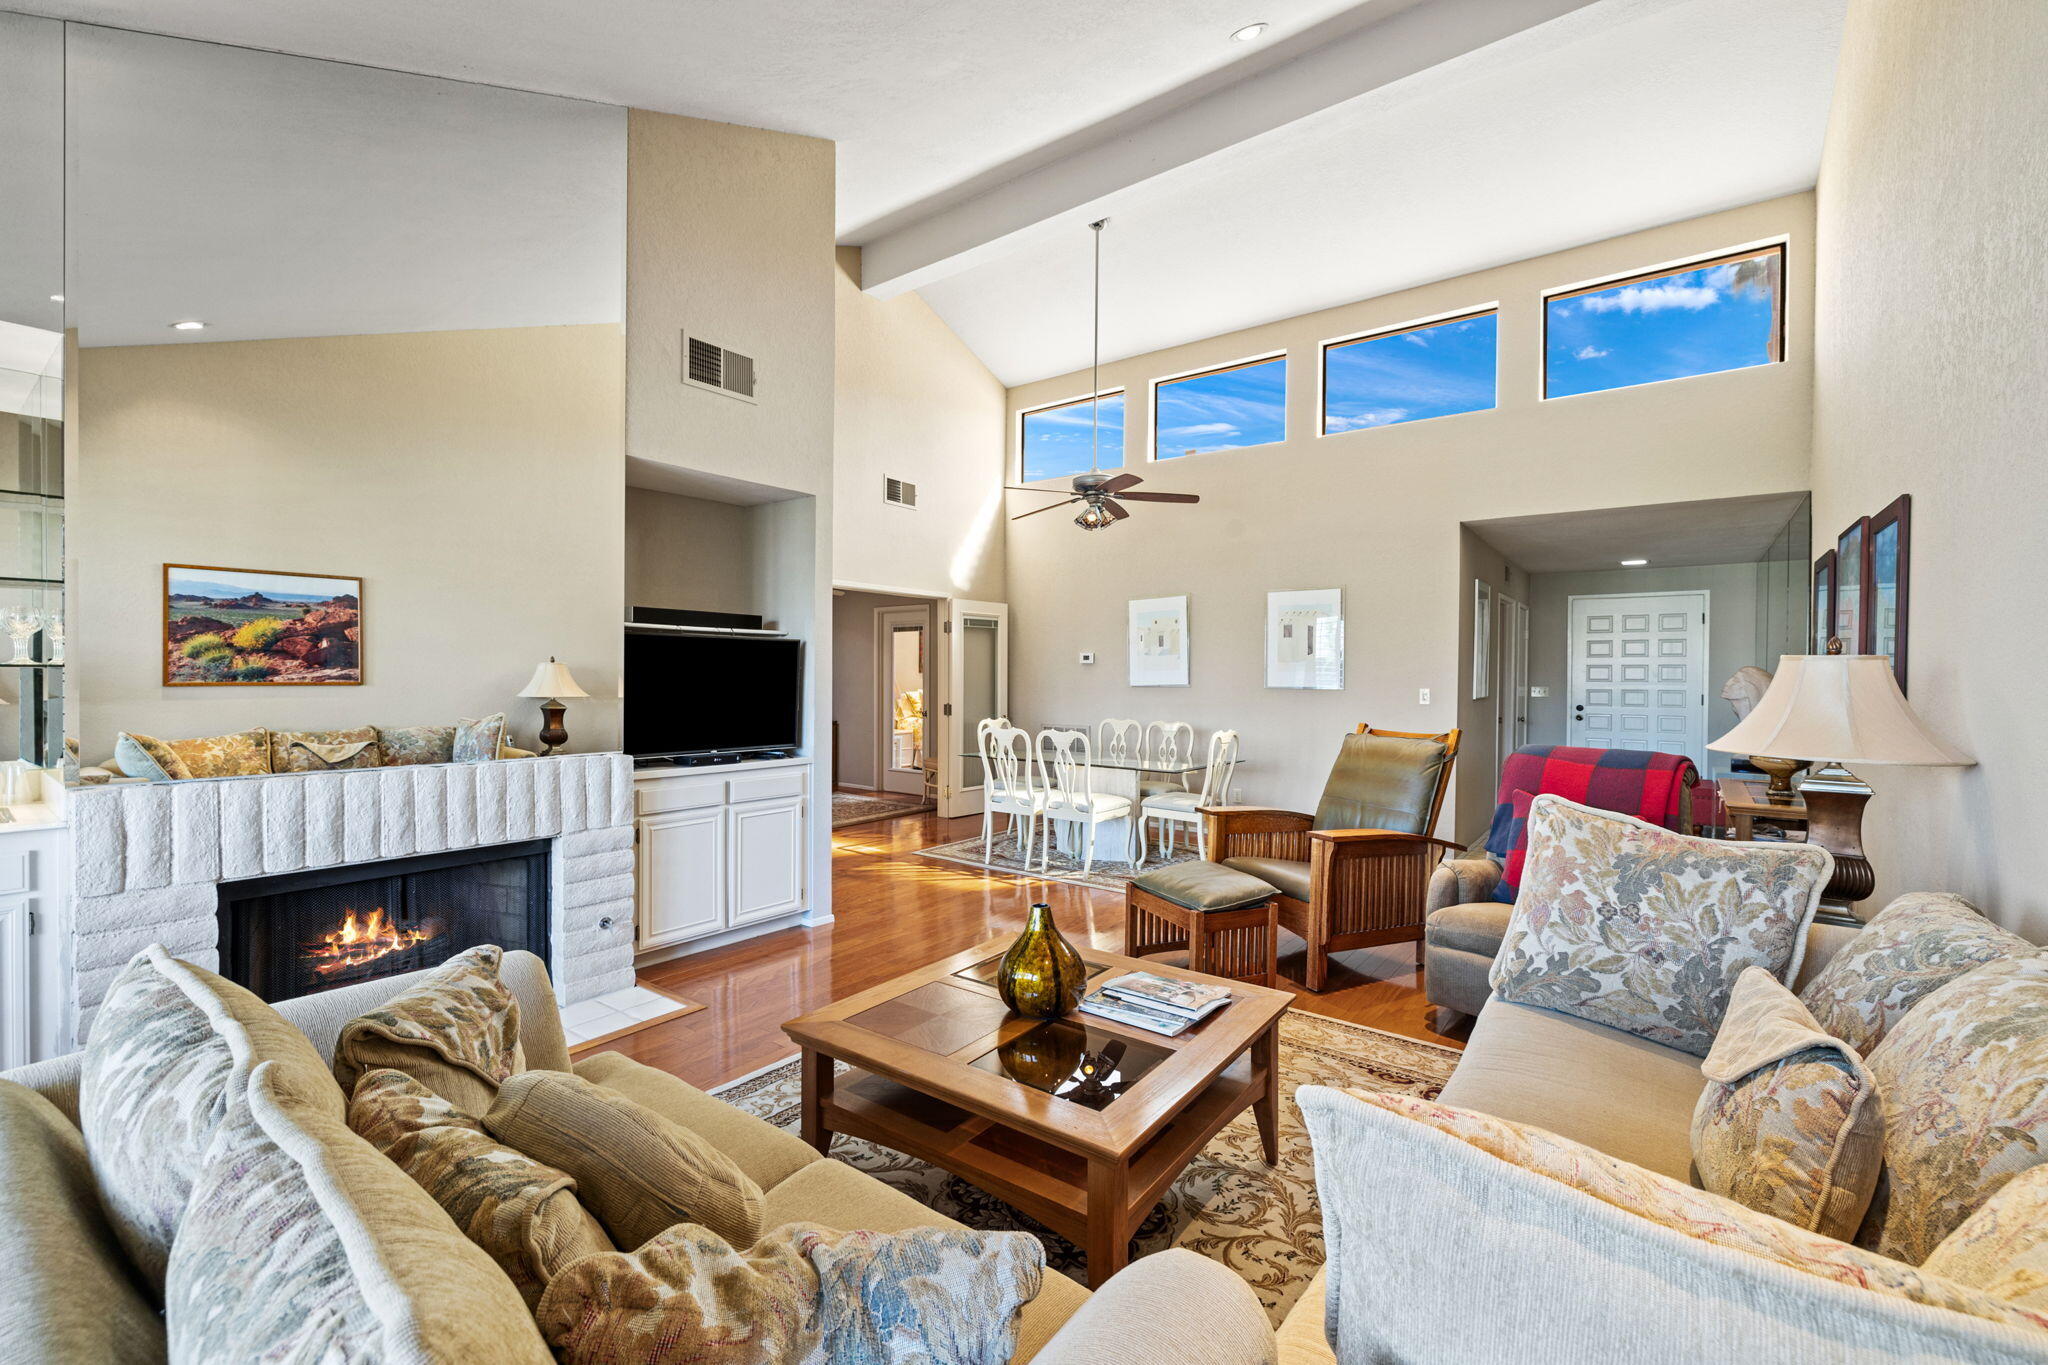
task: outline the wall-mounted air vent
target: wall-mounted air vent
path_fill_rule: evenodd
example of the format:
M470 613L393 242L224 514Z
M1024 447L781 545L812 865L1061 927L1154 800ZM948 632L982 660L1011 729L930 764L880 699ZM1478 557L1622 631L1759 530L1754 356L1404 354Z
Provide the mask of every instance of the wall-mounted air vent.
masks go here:
M893 505L914 509L917 505L917 487L914 483L892 477L885 477L885 501Z
M752 358L700 338L684 334L684 382L750 402L755 401L755 370Z

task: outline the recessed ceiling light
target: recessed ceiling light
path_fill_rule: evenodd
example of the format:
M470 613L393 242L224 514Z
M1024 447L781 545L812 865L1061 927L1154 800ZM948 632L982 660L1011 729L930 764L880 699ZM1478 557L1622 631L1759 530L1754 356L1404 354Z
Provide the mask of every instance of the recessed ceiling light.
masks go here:
M1269 26L1264 22L1256 22L1245 26L1233 32L1230 36L1233 41L1244 43L1249 43L1257 41L1265 34Z
M1637 558L1619 561L1620 565L1624 567L1636 567L1647 566L1649 562L1647 559Z
M64 295L60 294L54 294L49 297L51 302L64 302Z
M195 320L177 321L171 325L173 329L187 331L204 329L205 323Z

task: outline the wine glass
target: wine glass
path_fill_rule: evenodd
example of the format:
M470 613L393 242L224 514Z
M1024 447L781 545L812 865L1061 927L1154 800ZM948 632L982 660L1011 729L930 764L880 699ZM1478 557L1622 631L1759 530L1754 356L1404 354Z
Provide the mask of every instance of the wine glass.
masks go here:
M48 662L62 664L65 660L66 626L61 612L51 611L42 625L50 646L50 658Z
M13 642L14 652L11 661L15 663L33 663L31 643L44 624L42 614L35 609L19 606L11 606L5 611L4 622L7 633Z

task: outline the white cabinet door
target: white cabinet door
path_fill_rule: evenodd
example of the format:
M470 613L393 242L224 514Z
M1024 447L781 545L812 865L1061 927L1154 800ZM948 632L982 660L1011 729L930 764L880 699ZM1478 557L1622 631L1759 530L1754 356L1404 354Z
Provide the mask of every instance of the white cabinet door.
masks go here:
M30 932L34 897L13 896L0 899L0 1071L27 1064L34 1058L32 1032L34 993L33 945Z
M732 925L742 925L802 909L804 897L804 798L796 797L730 807L733 893Z
M639 947L647 948L680 942L725 929L726 828L724 811L715 807L644 817L639 824L638 871Z

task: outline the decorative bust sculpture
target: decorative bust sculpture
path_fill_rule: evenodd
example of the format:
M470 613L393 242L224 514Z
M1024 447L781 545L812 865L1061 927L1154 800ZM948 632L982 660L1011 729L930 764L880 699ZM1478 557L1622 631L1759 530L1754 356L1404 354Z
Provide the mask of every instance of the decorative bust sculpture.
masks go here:
M1745 719L1761 698L1774 677L1770 672L1754 666L1743 666L1725 682L1719 694L1722 699L1729 701L1738 721Z

